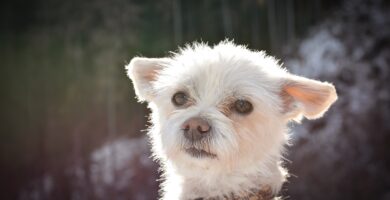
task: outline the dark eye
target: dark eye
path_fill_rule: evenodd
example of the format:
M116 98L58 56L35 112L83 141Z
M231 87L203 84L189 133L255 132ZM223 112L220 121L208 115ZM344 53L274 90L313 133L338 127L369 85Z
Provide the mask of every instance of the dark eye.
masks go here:
M188 102L188 98L186 94L183 92L178 92L174 94L172 98L172 103L177 106L181 106L186 104Z
M250 113L253 109L253 108L252 104L248 101L244 100L237 100L234 104L234 108L238 113L242 114L246 114Z

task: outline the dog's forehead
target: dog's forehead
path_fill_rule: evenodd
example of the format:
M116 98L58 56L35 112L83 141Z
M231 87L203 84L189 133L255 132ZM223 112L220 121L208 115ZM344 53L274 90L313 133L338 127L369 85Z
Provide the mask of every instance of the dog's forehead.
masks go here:
M217 101L231 96L242 97L250 97L266 91L271 85L272 79L268 73L264 71L255 63L250 60L226 60L221 59L217 60L202 60L194 62L176 62L176 66L172 66L169 75L171 87L177 90L184 90L195 98L205 100L206 97L211 101Z
M242 46L236 46L231 43L224 43L213 47L203 46L188 47L172 58L172 62L162 70L155 85L158 91L166 91L168 87L173 92L180 90L185 90L190 93L193 97L201 99L208 98L212 101L224 98L231 95L240 96L251 96L256 95L260 98L264 98L271 91L276 91L278 87L277 80L285 72L274 58L266 55L264 52L257 52L251 51ZM261 93L268 93L263 95Z
M199 97L228 95L233 94L240 94L251 93L247 91L254 87L258 87L262 85L261 81L266 79L265 73L263 74L254 66L248 62L238 63L240 62L209 62L197 63L190 66L185 66L187 70L182 71L181 77L178 81L178 84L185 87L199 95Z

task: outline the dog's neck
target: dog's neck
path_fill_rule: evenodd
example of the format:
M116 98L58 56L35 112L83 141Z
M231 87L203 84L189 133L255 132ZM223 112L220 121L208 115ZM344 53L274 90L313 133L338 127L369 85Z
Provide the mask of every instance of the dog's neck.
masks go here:
M212 197L201 197L193 199L194 200L240 200L244 199L251 200L273 200L277 199L269 186L263 186L258 189L254 189L248 192L239 194L232 193L227 195Z
M188 166L181 166L177 168L175 166L171 166L165 169L165 181L163 184L164 200L171 199L178 199L182 200L193 199L225 199L229 200L242 199L261 199L272 199L279 191L285 179L285 174L284 169L280 167L279 162L269 163L268 165L258 162L246 167L240 166L239 168L230 170L216 169L194 169Z

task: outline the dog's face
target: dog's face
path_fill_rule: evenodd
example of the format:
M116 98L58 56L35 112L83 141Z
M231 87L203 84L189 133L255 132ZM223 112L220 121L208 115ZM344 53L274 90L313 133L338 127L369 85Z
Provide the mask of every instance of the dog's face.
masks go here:
M284 144L287 143L286 124L289 120L298 119L302 115L308 118L316 118L322 115L337 98L334 87L330 84L295 76L290 74L280 67L275 59L267 56L262 52L254 52L228 42L224 42L213 47L200 44L189 46L173 56L168 58L134 58L128 66L128 73L133 82L137 96L142 101L147 100L152 111L150 135L152 139L154 153L160 159L180 163L203 166L216 165L229 166L235 163L246 163L255 160L263 160L279 158Z

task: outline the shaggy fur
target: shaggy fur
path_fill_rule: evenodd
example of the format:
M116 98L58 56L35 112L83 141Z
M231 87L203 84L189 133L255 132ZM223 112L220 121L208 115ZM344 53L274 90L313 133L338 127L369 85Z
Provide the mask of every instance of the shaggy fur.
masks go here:
M126 67L135 89L136 94L139 100L148 102L148 106L151 110L151 126L148 134L151 140L154 158L158 160L163 171L162 198L166 200L225 197L232 194L244 196L267 187L276 196L287 176L287 172L282 166L282 160L284 145L288 143L287 123L292 120L298 121L303 116L310 119L321 117L328 108L338 98L332 84L309 79L293 75L284 70L273 57L268 56L263 52L252 51L243 46L238 46L229 41L225 41L211 47L202 43L196 43L189 45L170 56L165 58L154 58L134 57ZM197 143L191 142L183 136L182 124L187 120L194 117L200 117L208 121L212 128L210 135L207 140ZM254 111L245 115L235 112L232 106L237 99L244 99L252 103ZM185 92L189 97L189 103L184 107L177 107L172 102L172 97L177 91ZM215 157L197 157L189 154L184 150L191 147L217 155Z

